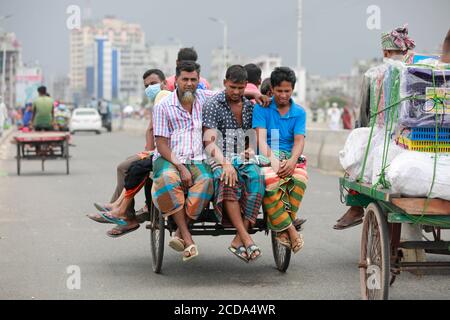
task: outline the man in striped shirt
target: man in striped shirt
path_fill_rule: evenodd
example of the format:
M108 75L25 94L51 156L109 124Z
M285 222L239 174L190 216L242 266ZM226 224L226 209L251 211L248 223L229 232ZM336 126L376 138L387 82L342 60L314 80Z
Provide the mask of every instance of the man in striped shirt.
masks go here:
M155 205L165 216L172 216L178 227L175 237L169 242L169 246L178 251L183 251L183 261L188 261L198 255L198 248L194 243L188 228L188 223L197 219L208 204L214 194L213 179L210 167L205 161L206 157L203 149L202 132L202 111L203 105L214 93L207 90L196 90L200 79L200 66L194 61L183 61L176 67L176 77L177 89L160 103L154 107L153 119L154 133L157 150L154 155L153 169L154 173L152 191L152 198Z

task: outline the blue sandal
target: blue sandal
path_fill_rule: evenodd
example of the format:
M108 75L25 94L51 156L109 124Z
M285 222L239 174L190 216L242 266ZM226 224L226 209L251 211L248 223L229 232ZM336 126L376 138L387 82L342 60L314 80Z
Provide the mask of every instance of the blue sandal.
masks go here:
M248 257L247 257L242 254L246 253L246 250L244 246L240 246L237 248L231 246L228 248L230 252L231 252L235 255L240 259L248 263L249 261Z
M254 261L258 259L262 254L260 248L254 244L252 245L246 249L247 254L249 262L250 261ZM257 250L259 253L256 257L252 258L252 256Z
M128 224L128 222L122 219L114 217L109 214L109 212L100 212L100 214L104 219L120 226L127 226Z

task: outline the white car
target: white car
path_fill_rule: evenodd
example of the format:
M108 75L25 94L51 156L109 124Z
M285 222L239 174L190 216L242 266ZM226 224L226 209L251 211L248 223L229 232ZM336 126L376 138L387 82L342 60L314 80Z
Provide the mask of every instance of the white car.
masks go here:
M100 115L96 109L88 108L78 108L73 111L69 126L70 133L74 133L77 131L93 131L99 134L101 133L102 123Z

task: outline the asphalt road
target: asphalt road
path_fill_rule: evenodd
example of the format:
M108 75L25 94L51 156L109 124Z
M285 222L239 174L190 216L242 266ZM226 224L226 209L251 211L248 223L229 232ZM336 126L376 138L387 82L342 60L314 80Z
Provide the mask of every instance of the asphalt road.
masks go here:
M46 171L42 174L39 162L23 162L21 177L15 171L14 149L9 145L0 146L0 299L300 299L360 299L358 261L361 226L344 231L335 231L331 227L346 208L339 202L338 177L325 175L315 170L310 170L310 181L301 212L308 220L304 229L305 248L293 258L287 273L283 274L275 269L269 237L260 232L254 238L264 255L255 263L245 264L227 251L232 236L194 238L199 246L200 257L188 263L183 263L179 254L166 247L162 274L158 275L152 272L148 230L143 226L135 232L118 239L111 239L104 234L109 227L90 220L84 216L94 210L92 202L108 200L114 188L116 164L144 147L144 137L135 133L114 132L110 134L79 134L72 137L76 147L71 148L71 175L65 175L65 163L61 161L46 162ZM439 271L419 277L406 272L402 273L390 291L390 299L450 299L450 271ZM80 288L73 288L74 270L80 270ZM140 195L137 206L143 206L144 200Z

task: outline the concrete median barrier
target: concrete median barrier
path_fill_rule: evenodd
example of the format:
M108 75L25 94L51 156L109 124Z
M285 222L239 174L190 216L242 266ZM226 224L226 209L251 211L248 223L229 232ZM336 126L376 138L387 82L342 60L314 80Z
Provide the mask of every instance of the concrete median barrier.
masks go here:
M329 172L344 172L339 161L339 151L343 149L345 143L348 136L351 131L347 130L338 130L334 131L326 129L308 129L304 154L307 156L309 166Z
M308 161L308 166L320 169L327 172L344 172L339 161L339 151L343 149L346 140L351 131L349 130L339 130L333 131L328 129L318 128L308 128L305 148L304 153L307 157ZM122 129L125 131L136 132L144 134L148 124L148 120L132 119L127 118L123 120ZM114 128L119 128L120 124L119 119L114 120Z

